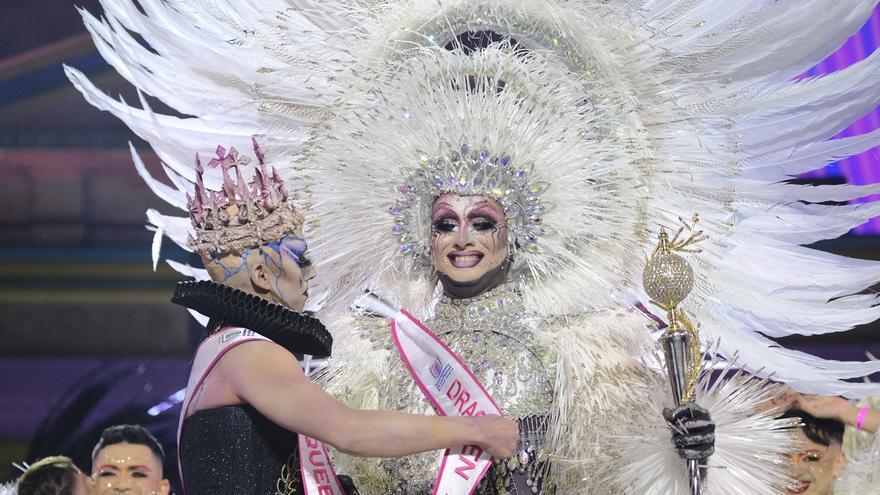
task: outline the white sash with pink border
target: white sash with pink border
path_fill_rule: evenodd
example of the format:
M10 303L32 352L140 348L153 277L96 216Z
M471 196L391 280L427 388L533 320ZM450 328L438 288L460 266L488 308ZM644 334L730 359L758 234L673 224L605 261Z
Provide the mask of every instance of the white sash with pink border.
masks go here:
M178 443L178 465L182 486L185 492L185 482L180 461L180 442L183 424L193 399L209 374L225 353L238 345L252 341L272 341L248 329L237 327L226 327L202 342L197 350L193 363L180 416L177 435ZM305 495L345 495L324 445L319 441L300 434L298 437L300 469Z
M337 476L326 448L322 442L299 433L298 438L301 475L304 493L308 495L346 495Z
M422 323L404 310L397 311L371 294L360 300L359 304L371 311L390 318L392 336L398 350L413 379L440 415L457 416L478 416L488 414L502 415L501 410L464 362ZM491 465L493 458L479 447L472 445L460 447L446 450L443 455L439 474L435 483L433 495L471 495Z

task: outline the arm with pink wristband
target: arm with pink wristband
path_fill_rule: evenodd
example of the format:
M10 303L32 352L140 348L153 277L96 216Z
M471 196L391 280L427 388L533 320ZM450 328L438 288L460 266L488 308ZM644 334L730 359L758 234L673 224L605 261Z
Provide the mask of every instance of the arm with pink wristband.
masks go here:
M817 418L825 418L838 420L844 424L865 432L876 433L880 428L880 411L875 410L868 407L861 407L841 397L831 396L805 395L790 390L786 397L792 408L799 409Z
M874 410L868 407L859 407L856 412L855 419L852 425L858 430L862 431L866 431L870 433L876 433L880 425L880 411Z

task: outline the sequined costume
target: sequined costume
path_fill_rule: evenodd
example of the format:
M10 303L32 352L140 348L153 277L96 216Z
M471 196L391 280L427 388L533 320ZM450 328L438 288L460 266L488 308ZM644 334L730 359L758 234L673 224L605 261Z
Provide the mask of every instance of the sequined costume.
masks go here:
M438 304L435 317L424 322L465 362L470 364L471 369L506 415L521 421L521 429L531 429L535 437L531 445L521 444L522 451L540 449L546 432L546 420L550 412L549 404L553 401L554 363L543 345L537 341L535 318L523 318L521 299L514 292L500 288L470 300L453 300L445 298ZM369 390L355 390L353 395L377 404L382 409L403 410L420 414L434 414L433 409L424 399L402 362L396 355L386 321L372 318L354 322L354 327L365 330L364 343L388 356L387 363L376 363L389 368L378 386ZM370 475L359 474L358 479L370 486L370 493L422 494L431 492L439 464L436 452L398 459L371 460L345 459L354 463L356 470L381 466L380 470ZM522 461L511 466L510 461L496 464L476 493L499 493L491 485L498 484L510 490L515 482L510 475L511 468L524 467L530 471L522 482L540 488L544 468L543 459L527 459L524 455ZM361 371L378 374L377 370L361 367ZM337 390L333 381L328 384L331 391Z
M836 482L834 488L834 495L880 495L880 435L874 434L872 440L858 449L847 452L847 463L840 477Z
M640 286L643 264L661 227L676 229L679 218L699 214L704 235L687 312L700 324L704 349L715 349L722 362L808 393L854 397L880 394L880 386L857 380L880 370L880 363L830 361L782 346L771 339L845 331L880 317L876 296L862 291L880 279L880 264L813 250L815 242L837 237L880 213L879 202L848 203L879 192L874 185L803 185L790 179L879 145L880 132L841 138L837 135L880 102L880 53L823 78L800 78L804 71L830 54L868 19L878 0L295 0L102 0L106 19L82 13L101 54L139 91L161 100L178 113L166 115L110 97L72 67L65 73L92 104L119 117L157 151L172 186L151 176L133 149L138 170L159 197L184 210L193 177L192 152L213 150L219 140L245 150L256 133L273 156L284 157L278 173L303 185L301 203L321 221L306 225L320 273L314 299L325 296L320 314L339 338L334 383L339 396L373 409L389 398L375 393L395 377L392 356L379 336L382 324L344 313L365 287L379 291L454 340L457 324L434 314L438 291L429 251L431 201L440 193L488 196L504 210L511 261L509 285L522 301L523 310L508 313L514 332L531 331L540 360L553 382L553 401L548 410L550 474L558 494L605 492L600 479L616 479L624 494L665 495L682 490L682 464L672 449L660 412L667 385L649 364L632 364L652 342L634 305L650 303ZM696 401L709 405L718 427L710 490L723 495L767 493L782 485L777 458L785 435L756 404L769 396L762 384L741 377L725 382L704 382ZM147 215L156 232L154 260L163 234L187 249L190 222L152 210ZM362 478L376 481L364 491L385 495L382 471L363 465ZM190 266L172 264L187 276L205 276ZM544 394L543 379L533 380L528 393ZM650 415L636 421L632 415L647 408ZM640 426L617 434L630 422Z
M524 309L521 296L510 287L501 287L471 299L456 300L443 297L425 322L473 369L507 415L522 422L523 439L512 459L497 460L475 494L571 493L648 494L685 493L684 470L669 441L669 429L660 409L669 405L669 383L656 366L655 321L639 311L619 309L541 319ZM707 489L724 493L750 494L768 482L781 490L787 482L787 465L778 451L791 449L793 422L777 420L775 410L756 411L754 407L778 395L779 389L745 375L724 373L726 380L714 380L709 372L702 377L700 403L713 412L720 449L707 463L724 474L709 476ZM385 407L429 414L431 408L413 382L390 341L387 321L371 317L344 318L337 322L339 357L356 356L356 364L345 362L325 387L356 407ZM351 474L363 493L430 494L440 459L430 454L398 459L362 459L339 454L336 458L340 468ZM667 467L654 473L642 473L644 460ZM764 466L758 471L743 466L747 464ZM338 331L343 325L352 331Z
M880 495L880 434L876 433L872 434L865 431L859 431L850 426L846 426L843 443L843 451L848 458L842 474L834 485L834 495ZM859 402L859 406L880 410L880 397L868 397Z
M576 488L592 493L625 493L618 476L623 437L642 440L645 435L665 436L662 446L672 453L667 428L659 411L646 406L647 396L665 396L663 377L646 366L653 353L652 320L638 311L619 310L544 318L525 310L521 295L514 289L503 286L470 299L459 300L443 297L436 305L433 316L423 321L469 365L507 416L520 421L523 438L513 458L496 461L476 493L482 494L567 493ZM324 386L355 407L373 407L397 409L426 414L432 412L392 346L387 321L371 317L338 320L336 351L341 357L358 356L356 365L348 362L331 371L333 378ZM362 492L416 495L431 493L439 462L436 453L397 459L364 459L337 455L339 468L351 473ZM785 432L775 429L769 416L761 428L781 442ZM626 420L621 420L620 411L627 411Z

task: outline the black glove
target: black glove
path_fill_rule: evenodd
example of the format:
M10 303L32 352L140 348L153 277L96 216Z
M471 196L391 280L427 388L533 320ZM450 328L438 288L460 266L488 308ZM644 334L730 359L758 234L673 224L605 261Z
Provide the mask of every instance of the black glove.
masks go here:
M665 408L662 414L673 430L672 441L675 448L680 457L687 460L705 460L714 453L715 435L715 424L712 420L709 411L694 403L688 403L671 410Z
M349 476L343 475L338 475L338 478L345 494L348 495L360 495L352 480Z

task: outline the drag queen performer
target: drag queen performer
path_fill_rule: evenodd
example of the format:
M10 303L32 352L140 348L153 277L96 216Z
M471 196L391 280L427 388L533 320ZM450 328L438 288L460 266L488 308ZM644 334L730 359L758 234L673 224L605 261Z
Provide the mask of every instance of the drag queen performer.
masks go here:
M344 311L368 286L422 320L452 346L513 418L535 418L525 429L548 430L526 455L529 491L659 494L684 492L683 468L660 410L671 405L662 376L649 370L653 340L647 320L631 307L650 304L639 281L661 225L676 230L680 219L699 212L702 253L691 258L697 278L685 308L700 328L705 349L713 349L729 366L789 384L803 392L854 397L878 393L878 386L848 381L880 370L879 363L831 362L779 346L770 338L844 331L880 316L874 296L859 293L880 278L880 265L812 250L805 245L840 235L877 214L876 203L844 204L879 191L876 185L801 186L788 179L878 145L880 133L830 139L880 102L880 54L824 78L795 81L799 74L832 52L869 17L876 0L751 0L743 2L664 0L577 1L549 0L245 1L140 1L104 1L106 20L83 14L101 53L132 85L190 117L166 116L107 97L73 68L67 73L92 104L114 113L154 147L173 183L195 180L190 155L224 141L243 149L256 129L284 176L303 178L305 201L322 214L312 236L319 262L328 265L316 281L336 341L339 361L329 378L339 397L352 403L412 406L420 400L382 333L388 323ZM715 453L708 461L707 493L767 494L785 484L779 459L789 433L754 408L773 391L745 378L714 382L705 378L696 398L716 424ZM418 460L352 464L366 491L385 494L393 473L414 473L400 491L420 493L431 468ZM187 221L149 212L155 230L186 246ZM151 187L170 203L186 208L181 191L154 180L138 165ZM483 482L506 491L505 462ZM479 51L461 49L472 36L496 42Z
M250 494L303 493L302 478L310 472L307 460L315 464L315 493L340 493L322 485L339 482L313 459L327 455L310 436L356 455L396 456L476 442L502 456L510 453L517 438L515 425L495 415L476 418L419 417L397 412L355 411L341 405L309 381L294 355L330 356L332 338L318 320L301 313L308 294L308 282L316 274L306 253L307 247L302 230L303 217L289 199L282 180L263 163L263 155L254 142L259 163L252 181L244 182L250 160L235 150L218 149L217 157L208 164L222 170L223 186L218 192L205 189L199 164L195 189L189 203L194 233L189 244L201 256L212 281L181 282L172 300L211 318L207 337L196 353L181 417L179 444L181 472L187 494Z
M436 83L422 86L395 73L381 81L383 107L409 110L389 147L411 146L412 158L390 157L374 163L334 160L316 173L328 186L315 193L317 209L327 216L328 264L344 273L364 273L369 266L390 267L376 283L377 291L392 287L407 309L428 317L423 322L469 366L507 417L517 418L525 437L515 459L497 461L479 487L477 493L623 493L628 485L619 466L625 440L666 433L664 450L673 453L661 410L645 407L656 385L666 387L647 366L655 350L650 332L655 323L641 311L620 309L579 311L567 301L578 280L599 268L581 253L565 251L567 245L578 242L578 222L592 213L596 205L578 198L605 199L591 179L594 172L576 162L560 163L560 152L601 137L568 125L579 120L579 88L561 86L566 76L537 54L526 55L505 42L466 55L463 50L427 49L401 72L421 75ZM355 407L375 407L429 414L430 408L397 352L385 320L364 317L334 321L340 346L328 372L327 389ZM366 493L431 494L440 463L435 454L388 460L340 460ZM680 456L703 460L713 452L714 426L703 409L676 412L696 416L678 445ZM366 205L370 200L388 221L381 231L372 231L371 244L346 250L363 210L345 209L346 204ZM540 77L557 82L555 99L532 99L521 93ZM400 182L383 190L374 185L355 194L356 182L385 169ZM551 215L562 213L572 229L555 240L549 233ZM366 137L364 142L334 139L333 153L350 154L374 140ZM568 174L569 190L549 201L555 178ZM379 124L366 113L347 122L364 122L354 136ZM564 282L567 272L579 270L580 276ZM600 163L621 157L595 155ZM467 401L460 401L460 413L466 414ZM443 293L434 305L435 290ZM389 194L394 202L383 207ZM344 249L329 249L335 242Z

